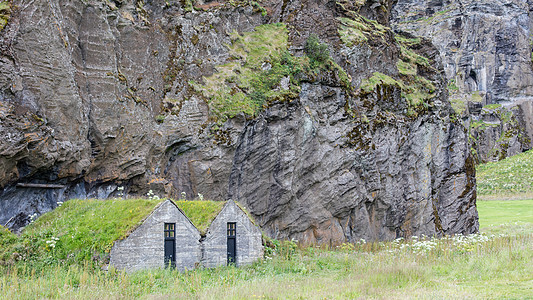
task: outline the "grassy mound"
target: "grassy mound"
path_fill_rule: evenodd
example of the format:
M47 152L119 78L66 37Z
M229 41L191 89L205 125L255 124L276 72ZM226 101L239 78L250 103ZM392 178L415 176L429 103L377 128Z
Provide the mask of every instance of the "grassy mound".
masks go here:
M124 238L141 223L155 208L163 200L133 199L118 199L102 200L90 199L88 200L70 200L54 210L43 215L25 229L20 237L13 234L4 228L0 226L0 261L4 264L11 264L16 260L30 261L38 266L54 264L78 264L93 263L99 265L107 263L108 255L115 241ZM204 234L212 221L224 206L225 202L215 201L177 201L176 203L199 230Z
M486 199L529 199L533 198L533 151L529 151L513 156L497 162L491 162L477 166L477 189L478 195L481 200Z
M18 238L15 234L12 233L7 229L0 225L0 264L10 259L13 247L13 245L17 242Z
M202 234L205 234L210 224L226 203L225 201L176 201L176 203L180 209L182 209L186 216L189 218Z
M95 262L96 264L105 263L107 255L111 249L115 240L123 238L143 220L161 201L157 200L135 199L123 199L97 200L91 199L89 200L71 200L54 210L43 215L25 229L20 237L15 237L16 241L10 238L9 251L15 259L45 264L64 263L78 263ZM2 248L6 246L2 238Z

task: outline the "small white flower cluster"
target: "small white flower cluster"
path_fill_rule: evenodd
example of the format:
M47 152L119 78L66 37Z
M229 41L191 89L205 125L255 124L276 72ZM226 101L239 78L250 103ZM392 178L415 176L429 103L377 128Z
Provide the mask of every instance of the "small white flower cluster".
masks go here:
M46 243L49 247L53 249L54 247L55 249L56 245L57 241L59 241L59 238L55 237L52 236L51 239L46 241Z
M39 214L35 213L31 215L30 216L30 223L34 222L37 218L39 216L37 215Z
M62 206L63 202L62 201L58 201L57 204L58 207Z
M438 248L447 251L470 252L474 251L477 247L481 246L485 243L491 241L496 237L493 235L487 235L478 233L478 234L447 236L440 238L423 236L420 238L417 236L412 236L410 240L406 240L402 238L399 238L389 243L388 253L408 252L416 254L425 254Z
M198 198L201 202L202 201L204 200L204 196L202 194L198 193Z
M148 199L151 200L160 200L160 198L157 194L156 196L152 190L149 190L149 192L147 194Z
M124 192L124 187L122 186L118 187L117 188L117 192L118 190L117 196L119 197L123 197L124 195L123 190Z
M485 243L490 241L496 236L492 235L489 236L481 234L472 234L470 235L457 235L452 238L453 244L455 248L462 252L470 252L475 251L476 245Z
M186 200L186 192L181 192L180 197L179 201L180 200Z
M436 248L438 244L437 243L434 239L430 240L422 240L414 239L409 243L404 243L399 246L399 250L402 251L408 251L417 254L422 254L427 253Z

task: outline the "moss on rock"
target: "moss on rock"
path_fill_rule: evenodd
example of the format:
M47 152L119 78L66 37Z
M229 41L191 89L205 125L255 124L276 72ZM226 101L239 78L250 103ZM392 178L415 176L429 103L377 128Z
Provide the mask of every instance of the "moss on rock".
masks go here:
M0 32L6 25L10 17L11 11L11 1L0 1Z

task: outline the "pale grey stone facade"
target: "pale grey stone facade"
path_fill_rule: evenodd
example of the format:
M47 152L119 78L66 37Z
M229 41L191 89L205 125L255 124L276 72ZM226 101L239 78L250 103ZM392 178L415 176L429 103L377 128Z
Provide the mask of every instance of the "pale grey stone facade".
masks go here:
M121 270L132 271L150 268L160 268L164 267L164 223L176 223L175 249L176 267L180 270L189 270L197 267L201 258L201 253L200 240L201 236L199 231L177 206L171 200L166 200L159 205L146 219L143 223L132 232L127 238L115 242L110 254L110 264L116 268Z
M202 265L206 267L214 267L228 264L227 263L227 223L232 222L236 223L236 266L252 263L263 256L262 234L258 226L255 225L246 214L235 202L230 200L225 205L210 225L205 238L202 243L203 251Z
M227 202L210 225L205 238L202 237L199 231L181 210L170 199L161 203L126 239L116 241L110 253L110 265L120 270L133 271L143 269L164 267L164 229L165 223L175 223L175 246L176 268L180 270L189 270L202 265L206 267L215 267L227 264L227 222L236 223L236 266L252 263L263 256L262 234L259 227L255 225L244 211L233 200Z

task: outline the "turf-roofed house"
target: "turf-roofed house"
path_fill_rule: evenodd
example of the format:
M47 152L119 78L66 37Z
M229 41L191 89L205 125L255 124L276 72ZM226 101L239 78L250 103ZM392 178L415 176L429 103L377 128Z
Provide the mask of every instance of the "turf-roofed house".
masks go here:
M195 268L199 263L201 259L200 232L190 220L176 204L169 200L165 200L157 206L145 220L128 235L123 239L116 241L111 250L110 257L110 264L116 268L131 271L149 268L156 268L168 265L182 270Z
M110 264L116 268L131 271L149 268L173 266L181 270L192 269L199 266L212 267L233 263L238 266L250 263L260 258L263 254L262 237L260 229L256 226L248 215L233 201L222 202L204 201L177 201L166 200L161 203L134 229L122 239L115 242L110 253Z

